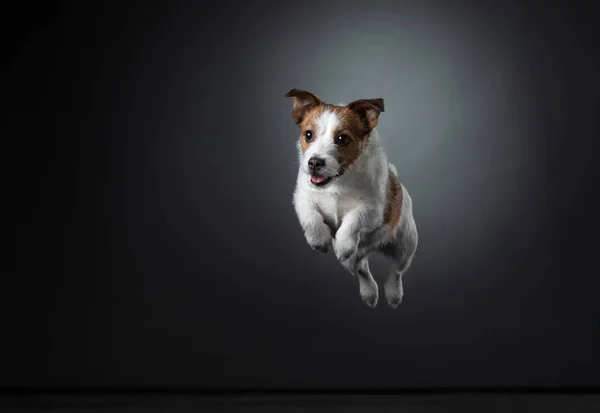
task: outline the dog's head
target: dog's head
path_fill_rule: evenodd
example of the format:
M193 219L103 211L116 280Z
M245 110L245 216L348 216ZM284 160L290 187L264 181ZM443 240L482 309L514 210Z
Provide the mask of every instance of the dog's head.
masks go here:
M316 186L324 186L350 169L357 162L366 146L370 133L377 124L380 113L384 111L384 102L382 98L356 100L344 106L324 103L315 95L306 91L292 89L285 96L294 98L292 114L294 120L300 129L300 168L309 178L311 183Z

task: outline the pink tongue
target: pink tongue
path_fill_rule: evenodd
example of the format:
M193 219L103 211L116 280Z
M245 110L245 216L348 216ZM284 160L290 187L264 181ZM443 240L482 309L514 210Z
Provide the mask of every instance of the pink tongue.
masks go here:
M316 175L312 175L311 177L311 181L316 184L323 182L326 178L322 176Z

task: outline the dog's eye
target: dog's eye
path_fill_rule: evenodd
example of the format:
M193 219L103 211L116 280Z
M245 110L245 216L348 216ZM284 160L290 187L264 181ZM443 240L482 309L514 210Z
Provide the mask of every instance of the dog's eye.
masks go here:
M338 135L334 140L334 142L336 145L345 146L350 142L350 138L346 135L342 134L340 135Z
M305 139L307 142L312 140L313 136L313 134L311 130L306 130L304 134L305 135Z

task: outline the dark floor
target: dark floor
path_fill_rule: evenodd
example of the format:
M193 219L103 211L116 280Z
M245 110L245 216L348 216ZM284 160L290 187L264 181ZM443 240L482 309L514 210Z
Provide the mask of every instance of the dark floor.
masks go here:
M540 409L545 413L562 412L600 412L600 395L588 394L477 394L460 393L454 394L378 395L277 394L273 395L171 395L165 394L101 395L38 395L0 395L0 411L5 412L76 412L263 412L370 412L374 413L387 412L424 412L428 413L441 412L530 412Z

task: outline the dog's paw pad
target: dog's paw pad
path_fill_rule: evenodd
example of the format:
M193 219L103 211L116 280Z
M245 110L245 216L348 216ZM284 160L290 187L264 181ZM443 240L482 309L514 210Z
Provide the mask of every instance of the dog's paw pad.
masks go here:
M323 254L327 254L329 251L329 246L327 245L316 245L318 246L313 246L312 248L317 251Z
M361 293L360 294L361 298L366 305L371 308L375 308L378 302L379 296L378 292L376 287L368 290L364 289L361 289Z
M368 307L371 308L375 308L378 302L378 296L374 295L376 296L364 297L363 296L363 300Z
M396 297L392 298L388 298L388 302L389 306L393 309L395 309L401 304L402 300L402 298L400 297Z

